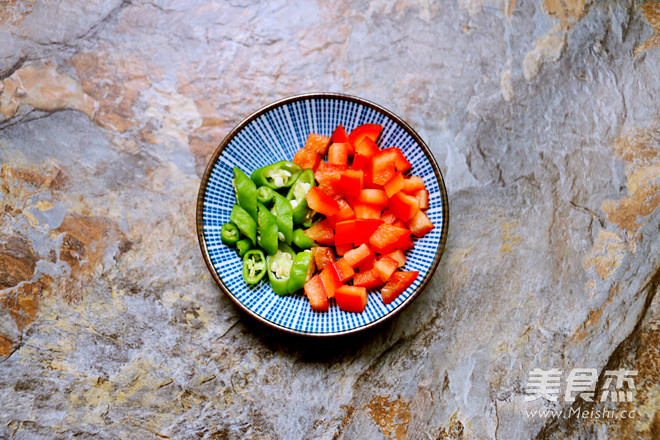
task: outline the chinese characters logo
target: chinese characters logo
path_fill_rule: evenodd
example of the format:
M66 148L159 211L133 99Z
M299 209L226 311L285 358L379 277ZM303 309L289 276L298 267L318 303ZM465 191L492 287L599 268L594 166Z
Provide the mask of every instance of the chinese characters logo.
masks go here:
M573 368L568 375L563 394L564 402L574 402L578 397L587 402L594 402L596 398L601 402L609 401L616 402L631 402L633 397L633 391L635 387L633 379L639 373L635 370L605 370L604 375L605 379L600 390L596 391L598 376L596 368ZM563 371L555 368L544 370L537 368L529 372L526 390L525 401L531 401L541 398L551 401L557 401L562 394L561 380Z

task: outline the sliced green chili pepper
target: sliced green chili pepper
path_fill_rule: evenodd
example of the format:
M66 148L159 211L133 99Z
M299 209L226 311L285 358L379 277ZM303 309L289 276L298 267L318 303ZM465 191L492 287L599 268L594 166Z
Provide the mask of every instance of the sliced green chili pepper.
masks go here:
M235 224L243 235L247 237L252 241L253 245L256 245L257 229L257 225L255 221L246 210L241 207L237 204L235 204L230 215L231 222Z
M250 239L247 238L239 240L236 244L236 246L239 256L242 257L252 248L252 243Z
M257 190L257 201L262 204L267 205L271 202L275 191L267 186L260 186Z
M302 172L302 168L298 165L288 161L279 161L279 162L258 169L253 172L250 177L258 186L267 186L275 190L282 188L287 188L291 186L296 179Z
M221 240L225 245L229 246L233 246L239 241L240 235L239 231L235 224L229 222L222 225L221 232Z
M267 270L270 284L274 292L279 295L286 295L290 293L288 289L288 282L290 278L291 269L296 256L295 252L289 246L284 243L280 243L277 253L274 255L267 257Z
M303 230L299 228L293 231L293 244L300 249L309 249L312 247L319 245L307 235Z
M273 190L274 205L271 211L276 217L279 234L281 234L279 237L280 241L283 241L290 245L293 238L293 221L291 204L288 199Z
M307 229L311 227L322 220L324 217L323 215L312 210L310 208L300 224L306 229Z
M266 266L267 262L266 258L261 250L257 249L253 249L248 251L243 257L243 266L242 271L244 280L249 284L256 284L263 278L267 270Z
M291 205L293 209L293 220L295 224L301 223L309 211L308 205L305 196L311 187L315 185L314 173L312 169L306 169L301 173L293 184L288 192L287 197L291 202Z
M269 255L274 255L278 250L278 233L277 218L262 204L258 203L258 227L257 244Z
M293 293L303 288L306 282L314 275L315 267L315 261L312 252L308 250L298 253L295 258L291 268L289 281L287 286L289 293Z
M238 204L244 209L256 220L257 216L257 189L255 184L243 171L236 167L234 167L234 185Z

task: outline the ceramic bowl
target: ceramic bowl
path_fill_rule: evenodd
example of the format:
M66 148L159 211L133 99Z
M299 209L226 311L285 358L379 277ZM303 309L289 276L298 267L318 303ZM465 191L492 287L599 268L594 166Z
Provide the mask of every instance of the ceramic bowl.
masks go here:
M210 272L222 291L240 308L258 320L274 328L296 334L316 336L332 336L356 332L377 325L401 311L420 294L431 278L440 260L446 240L448 224L448 199L441 172L429 148L417 133L403 120L381 106L360 98L336 93L314 93L290 97L270 104L247 117L230 132L216 150L206 169L202 179L197 201L197 230L202 253ZM362 123L382 124L383 130L376 143L382 148L395 146L401 149L412 165L411 175L422 176L429 193L429 207L427 214L436 227L423 237L415 240L414 248L406 253L407 261L402 269L419 271L419 276L413 284L390 304L384 306L378 290L370 291L366 310L360 314L344 312L331 299L329 312L313 312L303 293L280 297L272 291L266 279L254 287L246 284L242 277L242 262L235 250L224 245L219 237L222 224L228 221L235 198L232 186L233 167L237 166L249 175L256 168L282 160L291 160L298 149L302 148L309 132L330 136L336 125L342 124L348 132Z

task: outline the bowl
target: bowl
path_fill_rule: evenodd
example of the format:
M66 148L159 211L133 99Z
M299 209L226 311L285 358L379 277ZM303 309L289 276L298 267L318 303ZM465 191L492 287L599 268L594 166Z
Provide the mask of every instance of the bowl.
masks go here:
M203 257L214 279L222 291L242 310L268 326L290 333L313 336L333 336L357 332L379 324L399 313L417 297L430 280L440 260L447 237L448 221L448 198L442 175L430 149L416 132L398 116L381 106L361 98L337 93L313 93L288 97L266 106L244 119L226 136L213 155L202 178L197 201L197 232ZM415 240L415 247L406 253L407 261L403 269L419 271L419 275L413 284L390 304L384 306L378 290L369 291L368 305L363 313L342 312L331 299L329 311L313 312L307 299L303 293L281 297L275 294L266 280L252 287L242 279L242 261L235 250L224 245L220 237L221 225L228 221L232 207L236 202L232 185L233 167L237 166L249 175L254 169L282 160L291 160L297 150L303 147L310 132L330 136L337 125L342 124L348 133L362 123L374 123L382 125L383 129L377 143L381 148L395 146L400 148L412 165L410 174L422 177L429 192L429 208L426 213L436 227L423 237Z

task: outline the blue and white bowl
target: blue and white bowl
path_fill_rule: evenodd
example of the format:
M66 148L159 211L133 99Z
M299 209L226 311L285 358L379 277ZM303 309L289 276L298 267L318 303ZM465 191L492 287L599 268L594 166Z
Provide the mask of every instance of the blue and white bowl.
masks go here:
M291 333L315 336L331 336L350 333L371 327L393 316L412 302L428 283L440 260L446 240L448 224L448 199L442 176L434 157L420 136L404 121L381 106L359 98L336 93L315 93L295 96L275 102L250 115L229 133L216 150L203 175L197 201L197 230L202 253L212 276L225 294L240 308L263 323ZM420 239L416 239L414 248L406 253L407 261L402 270L417 270L420 274L413 285L387 306L382 303L379 290L370 291L366 310L360 314L344 312L331 299L329 312L313 312L304 293L281 297L272 291L266 279L254 287L246 284L242 277L242 262L235 250L224 245L220 237L222 224L229 221L230 212L236 201L232 186L233 167L237 166L249 175L254 169L282 160L291 160L298 149L303 147L309 132L330 136L337 125L342 124L348 132L364 123L382 124L383 129L377 143L381 148L397 146L413 166L410 174L422 177L429 192L429 207L427 214L436 228Z

